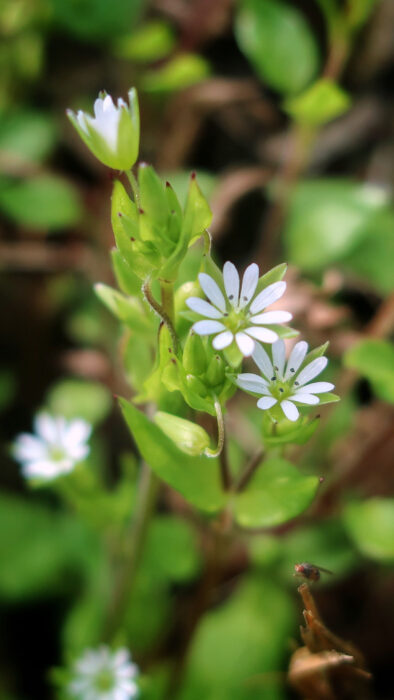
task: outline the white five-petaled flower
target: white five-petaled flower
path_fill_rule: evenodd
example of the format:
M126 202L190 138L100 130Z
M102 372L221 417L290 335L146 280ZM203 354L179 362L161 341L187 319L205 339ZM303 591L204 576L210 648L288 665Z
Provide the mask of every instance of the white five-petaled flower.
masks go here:
M138 667L131 661L131 657L127 649L123 648L113 651L108 646L102 646L97 649L87 649L75 663L73 669L73 677L68 686L68 692L71 697L81 700L130 700L137 697L139 692L135 679L138 673Z
M120 97L115 104L111 96L104 92L94 101L94 117L81 110L75 113L68 109L67 114L77 131L88 147L97 158L106 165L114 169L127 170L133 166L138 156L139 140L139 111L136 90L132 89L129 92L129 105Z
M283 340L279 340L272 345L272 361L267 353L260 345L256 346L253 357L263 376L262 377L252 373L244 373L237 376L237 386L247 391L262 395L256 404L260 409L267 410L278 404L287 418L291 421L296 421L300 415L296 403L307 405L317 405L321 400L315 395L331 391L335 386L328 382L309 382L322 372L328 361L326 357L318 357L303 365L309 345L304 341L300 341L294 346L286 363L285 345Z
M72 470L76 464L85 458L89 452L89 446L86 444L91 432L91 425L82 419L75 419L68 421L63 417L53 417L46 413L41 413L36 416L34 423L35 435L24 433L16 438L13 448L13 455L17 461L21 462L23 475L28 478L38 478L48 480L53 479Z
M255 340L266 343L272 343L278 340L278 334L267 326L288 322L293 316L287 311L270 311L262 313L267 307L282 297L287 284L283 281L274 282L256 294L259 277L259 268L257 264L253 263L246 268L241 285L239 275L234 265L230 262L225 262L223 269L223 284L224 294L214 279L206 273L199 273L199 282L209 301L204 300L198 297L191 297L186 300L188 308L206 318L193 324L193 330L200 335L208 335L215 334L212 345L217 350L221 350L229 346L235 341L242 355L251 356L255 348Z

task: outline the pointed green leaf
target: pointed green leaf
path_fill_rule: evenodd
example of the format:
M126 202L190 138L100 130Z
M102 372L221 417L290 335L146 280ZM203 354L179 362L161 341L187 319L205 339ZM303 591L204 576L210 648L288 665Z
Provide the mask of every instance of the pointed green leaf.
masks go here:
M185 499L203 511L214 512L222 508L225 502L225 497L220 488L219 473L219 468L217 460L201 457L192 457L179 450L176 446L162 431L158 426L153 423L130 403L124 399L120 399L120 404L127 424L143 458L161 479L181 493Z
M363 502L355 502L347 505L344 512L344 523L350 536L362 553L367 556L382 562L394 562L394 499L374 498Z

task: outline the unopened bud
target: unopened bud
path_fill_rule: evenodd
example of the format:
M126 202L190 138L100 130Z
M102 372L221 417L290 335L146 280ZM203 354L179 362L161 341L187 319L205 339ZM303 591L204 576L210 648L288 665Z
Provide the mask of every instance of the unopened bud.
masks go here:
M195 456L201 455L210 444L210 439L206 431L200 426L192 422L171 414L163 412L157 412L154 418L155 422L161 429L177 446L180 450L190 455Z
M223 383L225 376L225 365L222 359L219 355L215 355L211 360L208 367L205 377L208 384L213 387Z
M191 331L188 336L184 347L183 356L183 366L187 373L195 375L202 375L206 369L206 356L203 342L200 336Z

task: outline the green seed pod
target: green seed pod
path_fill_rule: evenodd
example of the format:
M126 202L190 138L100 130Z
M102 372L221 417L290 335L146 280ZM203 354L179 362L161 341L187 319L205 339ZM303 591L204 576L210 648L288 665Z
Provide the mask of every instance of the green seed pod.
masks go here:
M225 365L222 359L219 355L215 355L210 361L208 367L205 377L206 381L210 386L214 387L220 384L222 384L225 378Z
M187 373L194 375L200 375L204 373L207 367L205 348L201 337L192 331L188 335L184 348L183 355L183 361L182 359L183 366Z

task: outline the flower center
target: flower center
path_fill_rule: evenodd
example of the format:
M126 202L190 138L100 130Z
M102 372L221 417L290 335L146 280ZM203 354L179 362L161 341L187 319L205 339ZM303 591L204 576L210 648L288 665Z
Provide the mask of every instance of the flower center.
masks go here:
M65 451L61 448L58 446L51 446L49 450L49 459L55 462L59 462L63 460L66 456Z
M95 679L95 684L97 691L102 692L112 690L114 686L114 677L111 671L107 669L104 669L98 673Z
M284 400L293 393L291 386L290 387L288 383L272 377L270 384L270 391L273 397L280 401Z
M237 311L236 309L232 309L228 313L228 315L224 317L224 323L229 330L234 334L243 328L247 326L245 316L242 311Z

